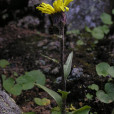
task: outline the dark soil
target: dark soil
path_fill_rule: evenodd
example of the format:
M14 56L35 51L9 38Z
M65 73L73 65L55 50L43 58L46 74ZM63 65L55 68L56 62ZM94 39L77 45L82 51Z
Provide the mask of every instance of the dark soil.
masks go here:
M6 59L11 63L5 70L1 69L0 74L4 74L8 77L13 76L14 71L18 73L19 75L24 74L25 71L28 71L37 69L41 69L45 74L47 78L46 82L46 86L56 91L62 88L61 85L54 83L56 78L60 76L59 67L58 65L47 59L41 56L41 54L43 54L56 59L59 60L60 56L59 42L56 36L57 35L51 35L39 33L36 32L38 31L33 31L26 29L18 28L14 25L9 25L3 28L0 28L0 59ZM105 84L108 80L108 77L104 78L97 75L95 68L96 64L100 63L101 62L107 62L111 65L114 65L114 50L113 43L114 45L113 39L114 35L110 36L108 36L97 44L93 44L94 40L91 36L87 34L83 34L83 38L84 44L85 45L79 46L76 45L76 41L80 38L78 36L72 35L66 35L66 41L65 60L69 54L73 49L74 53L72 69L75 67L77 68L81 68L83 69L83 73L80 77L73 80L68 80L67 83L67 91L70 91L70 94L68 95L67 104L68 107L71 104L77 108L79 108L85 105L87 105L91 106L91 110L93 113L96 112L99 114L111 114L111 112L114 107L114 103L106 104L102 103L98 101L95 95L95 91L88 89L88 85L95 83L95 84L99 85L100 89L103 89ZM23 91L23 93L19 96L12 96L16 102L24 112L28 112L32 111L37 113L38 114L50 114L50 110L57 105L56 104L55 102L47 93L42 90L37 88L38 87L34 87L34 88L28 91ZM35 104L33 100L36 97L45 98L51 99L51 104L47 106L42 107ZM91 93L94 97L91 101L86 98L86 93ZM58 72L52 72L54 68L58 67Z

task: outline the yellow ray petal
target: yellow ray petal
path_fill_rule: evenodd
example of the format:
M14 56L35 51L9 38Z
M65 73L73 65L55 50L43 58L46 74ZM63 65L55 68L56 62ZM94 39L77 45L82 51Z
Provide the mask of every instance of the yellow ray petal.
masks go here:
M64 5L66 6L71 2L74 0L64 0Z

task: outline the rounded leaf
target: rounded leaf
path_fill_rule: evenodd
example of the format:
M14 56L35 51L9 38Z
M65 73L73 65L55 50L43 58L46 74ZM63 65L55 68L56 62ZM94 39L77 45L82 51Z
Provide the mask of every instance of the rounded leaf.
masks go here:
M105 90L107 93L113 100L114 102L114 84L112 83L106 83L105 86Z
M32 80L38 84L44 85L45 83L45 79L46 81L45 76L40 70L32 70L34 71L27 72L25 75L31 78L32 78Z
M33 89L32 88L34 87L34 83L33 82L29 82L22 85L23 90Z
M96 70L98 75L101 76L107 76L108 74L108 69L110 66L110 65L104 62L101 62L103 63L98 63L100 64L96 65Z
M104 34L101 28L99 27L97 27L93 29L92 32L91 32L93 37L99 40L104 38Z
M113 24L111 17L112 16L106 13L103 13L100 18L101 18L101 19L104 24L109 24L107 25Z
M5 68L8 64L9 66L9 62L7 60L3 59L1 60L0 61L0 67L3 68Z
M88 88L90 88L90 89L98 91L99 90L99 86L95 84L91 84L93 85L89 85Z
M112 66L108 68L108 72L110 76L111 75L114 79L114 66Z
M34 100L36 104L41 106L45 106L50 104L50 100L45 98L42 99L38 98L34 98Z
M101 90L100 90L96 92L96 95L99 100L104 103L111 103L113 101L111 97L103 91Z
M10 89L10 93L17 96L18 95L20 95L22 91L22 86L18 84L17 84L13 86L14 87Z

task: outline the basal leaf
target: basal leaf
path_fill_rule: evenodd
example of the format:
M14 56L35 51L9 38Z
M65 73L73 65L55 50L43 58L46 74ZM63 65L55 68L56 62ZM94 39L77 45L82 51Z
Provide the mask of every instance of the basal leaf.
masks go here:
M108 74L108 69L110 66L110 65L104 62L101 62L103 63L98 63L100 64L96 65L96 70L98 75L101 76L107 76Z
M9 62L7 60L3 59L1 60L0 61L0 67L5 68L8 64L9 66Z
M114 16L114 9L112 9L112 13Z
M32 82L27 82L29 83L22 84L23 91L24 90L32 89L34 87L34 83Z
M101 28L99 27L97 27L93 29L91 33L93 37L99 40L104 38L104 34Z
M34 98L34 100L36 104L41 106L45 106L50 104L50 100L45 98L42 99L38 98Z
M111 97L103 91L101 90L100 90L96 92L96 95L99 100L104 103L111 103L113 101Z
M90 89L98 91L99 90L99 86L95 84L91 84L93 85L89 85L88 88L90 88Z
M85 106L73 112L73 114L89 114L90 108L92 107L88 106Z
M45 85L45 79L46 81L45 76L40 70L34 70L29 72L28 72L24 75L31 77L32 79L32 81L33 79L35 83L36 82L38 84Z
M9 78L3 81L3 87L4 87L6 91L10 92L11 88L13 88L15 82L13 78Z
M101 25L101 30L106 34L108 34L110 30L108 26L107 25L103 25L102 27Z
M107 93L113 100L114 102L114 84L112 83L106 83L105 86L105 90Z
M108 68L108 72L110 76L111 75L114 79L114 66L112 66Z
M22 86L18 84L16 84L13 86L14 87L10 89L10 93L17 96L18 95L20 95L22 91Z
M56 102L60 108L62 105L62 98L59 94L52 90L42 85L38 84L36 84L37 86L41 88L45 91L52 97L53 97Z
M108 24L109 25L113 23L111 17L112 16L106 13L103 13L100 18L101 18L101 19L104 24Z

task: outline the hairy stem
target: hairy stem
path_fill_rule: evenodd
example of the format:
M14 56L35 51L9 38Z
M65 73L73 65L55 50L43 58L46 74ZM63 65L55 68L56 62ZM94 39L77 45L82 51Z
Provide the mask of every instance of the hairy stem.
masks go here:
M65 41L64 36L64 26L63 23L60 30L59 28L60 34L61 36L62 34L62 38L60 39L61 49L60 51L61 55L61 62L60 60L61 68L62 82L63 91L66 91L66 81L64 77L64 45ZM62 114L66 114L65 108L66 106L66 100L63 100L62 110Z

